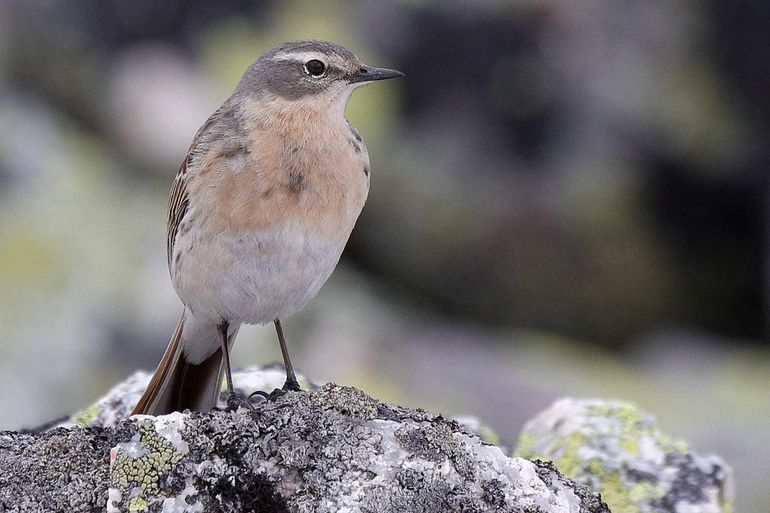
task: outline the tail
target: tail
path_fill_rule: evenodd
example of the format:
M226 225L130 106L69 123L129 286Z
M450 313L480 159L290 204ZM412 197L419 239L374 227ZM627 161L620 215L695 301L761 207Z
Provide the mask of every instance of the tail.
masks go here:
M222 354L220 348L199 364L193 364L187 361L183 352L182 336L185 317L183 313L165 352L145 391L130 414L161 415L186 409L207 412L215 405L219 394L222 375Z

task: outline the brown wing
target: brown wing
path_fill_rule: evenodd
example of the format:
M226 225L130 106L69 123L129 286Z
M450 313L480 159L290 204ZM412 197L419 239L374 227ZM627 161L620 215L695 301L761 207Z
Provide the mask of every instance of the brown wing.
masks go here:
M190 177L189 167L194 165L195 157L212 150L213 142L222 138L226 130L222 129L223 124L218 122L233 116L230 104L226 102L206 120L196 133L187 154L180 167L171 188L168 207L167 242L167 255L169 270L171 270L175 242L181 224L188 209L189 203L187 184Z
M175 239L181 222L188 209L189 203L189 199L186 186L187 182L187 167L191 162L192 149L188 153L181 165L172 185L169 200L168 211L169 209L167 229L167 254L169 271L171 271L172 262Z

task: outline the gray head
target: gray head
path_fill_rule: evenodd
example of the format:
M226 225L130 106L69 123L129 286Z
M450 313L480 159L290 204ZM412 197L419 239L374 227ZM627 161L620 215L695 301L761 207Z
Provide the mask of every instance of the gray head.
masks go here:
M291 100L322 94L329 99L347 97L355 87L372 81L404 76L400 71L370 66L363 63L350 50L330 42L318 40L303 40L284 43L266 52L247 69L237 87L236 93L261 96L266 95Z

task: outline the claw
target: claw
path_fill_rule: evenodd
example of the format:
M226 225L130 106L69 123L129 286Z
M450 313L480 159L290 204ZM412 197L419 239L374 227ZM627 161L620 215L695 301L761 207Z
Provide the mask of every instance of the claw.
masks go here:
M254 406L248 398L244 398L239 395L235 393L229 393L226 399L226 411L234 411L238 410L242 406L243 406L250 410L252 413L256 412Z
M252 392L248 397L250 399L255 396L259 396L263 397L265 401L273 402L284 395L290 391L302 391L298 383L294 382L293 384L289 383L284 384L282 388L278 389L274 389L272 392L268 393L260 390Z

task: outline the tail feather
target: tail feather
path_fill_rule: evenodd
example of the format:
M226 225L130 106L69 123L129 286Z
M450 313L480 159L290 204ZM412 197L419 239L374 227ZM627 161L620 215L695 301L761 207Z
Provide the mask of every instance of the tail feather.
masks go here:
M187 361L183 353L182 336L185 316L183 314L163 356L145 391L134 408L132 414L160 415L187 409L195 411L208 411L215 405L219 394L223 368L221 348L217 350L198 365ZM230 343L235 334L233 333L228 341Z

